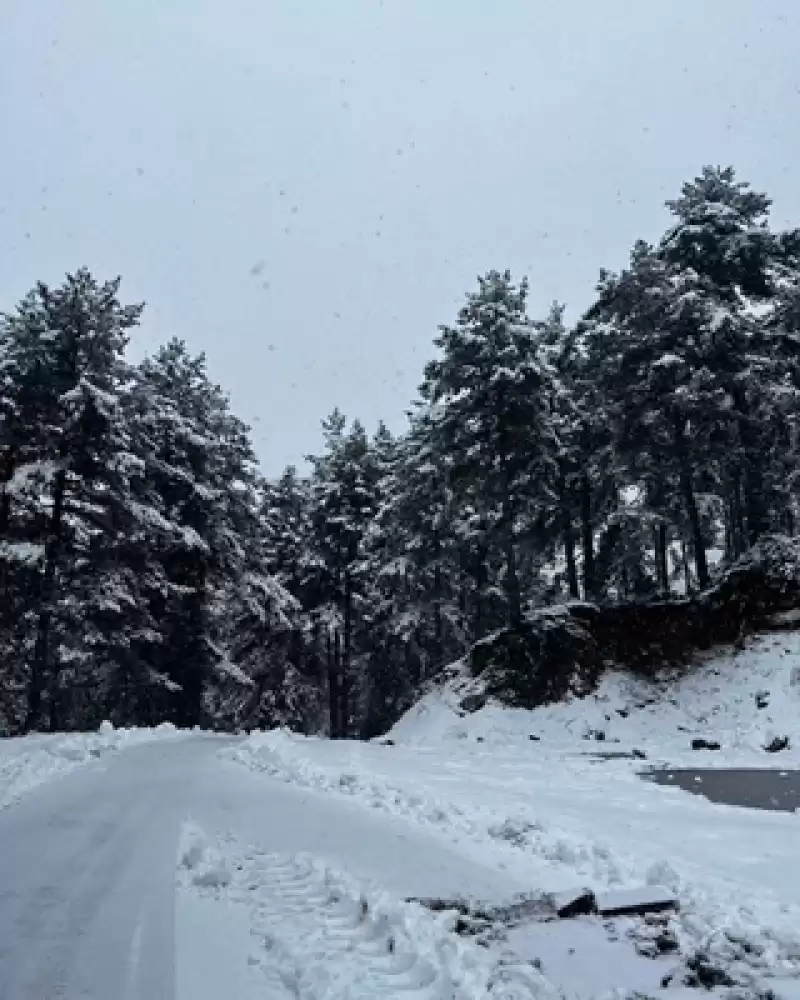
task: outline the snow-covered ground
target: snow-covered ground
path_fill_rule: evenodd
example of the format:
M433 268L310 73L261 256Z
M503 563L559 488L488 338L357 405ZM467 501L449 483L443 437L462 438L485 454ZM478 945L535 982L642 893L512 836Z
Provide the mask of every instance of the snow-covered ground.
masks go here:
M0 811L0 996L5 1000L44 996L131 1000L345 1000L415 996L423 1000L528 1000L561 996L574 1000L627 995L685 1000L688 965L699 951L740 986L715 988L719 996L753 999L768 989L784 1000L800 1000L800 877L796 862L799 815L728 807L642 780L636 772L653 762L797 767L800 691L792 679L800 653L800 636L789 633L761 638L742 653L711 656L689 676L659 689L612 674L591 698L527 713L490 705L470 714L459 703L475 686L463 677L430 694L396 725L389 742L333 742L274 732L238 738L162 730L28 738L0 742L1 799L11 807ZM681 909L652 920L591 916L543 922L545 898L582 887L608 892L673 892ZM792 748L772 756L760 748L774 736L789 736ZM635 749L648 759L598 759L596 752ZM720 742L719 752L690 751L695 736Z
M172 725L165 724L155 728L118 729L106 722L95 733L37 734L25 737L0 739L0 810L14 802L26 793L55 777L66 774L78 768L124 748L155 740L175 737L178 733Z
M471 682L457 680L425 697L390 733L393 744L308 739L281 732L254 734L247 742L224 752L251 768L403 820L450 844L465 856L509 874L521 893L589 886L595 889L661 883L678 893L681 912L669 922L686 955L700 948L719 960L741 982L757 983L767 973L773 988L797 988L800 975L800 874L796 862L800 816L716 805L681 791L642 781L637 772L653 763L727 766L797 767L800 742L800 688L794 683L800 658L800 634L786 633L761 637L746 650L711 656L688 676L658 688L620 675L609 675L595 696L526 713L491 704L469 715L459 707L462 696L474 690ZM789 736L791 748L773 756L762 749L775 736ZM599 760L592 753L635 750L648 758ZM695 736L720 742L719 752L690 750Z

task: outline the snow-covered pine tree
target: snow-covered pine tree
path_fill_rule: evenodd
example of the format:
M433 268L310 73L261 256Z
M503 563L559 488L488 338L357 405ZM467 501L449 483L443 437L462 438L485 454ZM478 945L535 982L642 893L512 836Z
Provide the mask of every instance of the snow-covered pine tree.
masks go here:
M228 401L222 390L208 379L205 355L192 356L183 342L174 339L138 366L136 387L147 483L163 529L157 553L165 583L151 594L151 608L161 636L155 668L171 685L170 716L177 725L195 725L207 719L206 701L221 678L230 680L224 636L231 585L247 572L245 546L251 518L255 516L252 494L254 475L253 458L245 426L231 414Z
M523 595L520 579L520 561L535 549L535 526L545 508L553 507L559 445L552 410L553 388L551 376L537 352L536 329L526 315L527 284L514 285L509 272L492 271L480 279L478 292L469 295L454 327L442 327L436 343L441 357L427 365L420 395L427 405L432 461L443 473L447 490L451 491L461 514L456 529L462 554L474 575L473 628L476 639L503 620L515 625L522 619Z
M315 598L310 613L317 640L324 645L329 701L329 727L332 737L344 736L351 732L362 687L364 652L369 643L366 625L369 615L369 592L365 561L365 543L369 526L379 504L380 469L364 427L356 420L348 430L345 416L337 409L323 424L326 449L324 455L312 457L312 556L316 565Z
M39 284L4 322L4 366L8 384L3 423L4 450L8 464L4 506L7 533L34 546L39 555L21 643L27 678L27 699L24 724L26 729L87 724L103 705L97 695L113 664L132 655L138 630L148 628L147 613L140 613L135 577L124 563L125 539L138 517L131 500L131 484L139 469L119 396L129 376L123 357L130 329L137 324L142 307L121 305L118 296L119 280L100 284L85 269L69 276L59 289Z

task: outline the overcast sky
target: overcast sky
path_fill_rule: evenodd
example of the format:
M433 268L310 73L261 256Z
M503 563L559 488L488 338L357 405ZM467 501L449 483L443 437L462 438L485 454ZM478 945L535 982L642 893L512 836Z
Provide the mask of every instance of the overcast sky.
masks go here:
M554 298L567 302L572 317L588 303L600 265L618 269L636 237L656 238L668 221L662 204L706 163L734 164L741 176L773 196L776 223L800 225L800 1L791 0L673 0L669 5L630 0L137 0L0 0L0 308L11 308L37 279L54 281L85 263L101 278L122 274L124 298L149 303L134 349L139 355L175 333L208 355L211 376L230 391L235 411L251 423L261 462L268 474L320 447L319 420L337 405L372 428L381 417L399 431L439 324L451 321L478 273L505 266L531 279L531 313L543 313Z

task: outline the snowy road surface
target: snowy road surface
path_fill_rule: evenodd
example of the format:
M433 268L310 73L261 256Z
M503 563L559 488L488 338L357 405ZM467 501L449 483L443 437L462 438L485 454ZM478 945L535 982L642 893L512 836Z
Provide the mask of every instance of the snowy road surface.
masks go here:
M419 954L390 956L406 970L407 984L389 969L399 992L381 990L392 997L436 982L473 961L468 954L448 954L448 968L435 968L431 956L423 961L419 933L405 922L403 896L438 894L451 897L467 892L485 898L507 898L520 888L508 875L464 857L413 827L310 790L294 789L217 757L223 739L205 735L148 744L90 764L35 791L0 814L0 997L4 1000L232 1000L293 995L290 981L283 993L263 978L288 961L285 941L280 963L263 944L277 939L273 931L254 940L250 916L233 901L215 901L213 880L205 870L197 882L210 890L210 898L174 890L183 824L189 819L212 841L233 831L239 844L256 844L264 854L243 853L234 870L264 889L258 914L262 924L290 925L298 942L313 937L322 884L344 906L349 898L356 901L355 923L362 926L360 883L345 882L335 873L340 869L378 883L402 908L382 922L400 921L389 949L402 938L406 952L419 950ZM440 996L437 990L424 989L415 996ZM436 948L436 962L444 963L444 949ZM339 995L322 989L302 995ZM341 931L348 920L334 913ZM532 997L533 991L507 995Z

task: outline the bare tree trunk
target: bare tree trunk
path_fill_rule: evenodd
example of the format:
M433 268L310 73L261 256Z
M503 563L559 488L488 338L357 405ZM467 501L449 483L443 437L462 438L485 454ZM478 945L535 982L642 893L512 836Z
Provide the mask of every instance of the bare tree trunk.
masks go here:
M580 595L575 552L575 542L573 533L571 512L566 504L563 509L563 538L565 553L569 594L571 599L578 599Z
M581 479L581 536L583 556L583 572L584 598L589 601L595 599L595 569L593 528L591 518L591 485L588 473L584 472Z
M329 714L329 728L331 738L336 738L338 734L338 724L339 690L337 665L333 647L331 632L327 630L326 657L328 688Z
M655 529L655 545L658 581L662 595L666 596L669 592L669 581L667 551L667 529L666 524L662 522Z
M510 627L516 629L521 625L522 619L521 597L516 562L516 548L512 528L508 525L506 531L506 594L508 605L508 623Z
M709 586L710 580L707 563L705 545L699 512L692 482L692 472L689 461L688 449L684 431L684 418L677 413L674 418L675 442L680 471L679 475L681 492L683 497L691 533L699 587L702 591Z
M352 649L352 579L349 567L345 570L344 581L344 640L341 661L340 684L340 708L339 712L341 732L340 736L347 737L349 729L350 713L350 692Z
M342 669L342 661L341 634L337 627L334 636L334 668L337 681L337 702L335 708L336 738L345 736L342 711L342 690L343 686Z

